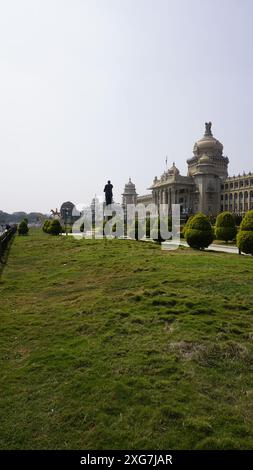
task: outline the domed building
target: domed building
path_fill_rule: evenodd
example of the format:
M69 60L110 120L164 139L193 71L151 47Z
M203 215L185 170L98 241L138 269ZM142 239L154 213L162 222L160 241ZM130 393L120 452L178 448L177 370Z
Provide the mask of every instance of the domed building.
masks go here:
M172 204L180 204L182 214L188 215L196 213L200 211L208 215L216 215L223 210L227 210L242 215L248 210L253 208L253 175L249 174L232 178L228 176L228 170L229 158L223 155L223 144L212 135L212 123L205 123L205 134L194 144L193 151L193 156L187 160L188 168L187 176L182 176L174 162L171 168L163 173L160 178L155 177L150 189L152 193L142 196L137 196L137 202L147 205L152 202L158 204L164 203L169 205L170 213L172 209Z
M80 212L77 211L74 204L70 201L63 202L60 208L60 215L62 223L72 225L76 219L77 220L80 216Z

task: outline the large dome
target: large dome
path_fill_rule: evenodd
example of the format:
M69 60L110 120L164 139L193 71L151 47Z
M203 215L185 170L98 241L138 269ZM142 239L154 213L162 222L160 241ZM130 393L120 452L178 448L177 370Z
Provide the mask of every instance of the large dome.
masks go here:
M212 124L210 121L209 123L205 123L205 132L204 136L195 143L193 150L194 155L196 156L200 156L204 154L210 155L221 156L223 152L223 145L215 138L213 136L211 129Z

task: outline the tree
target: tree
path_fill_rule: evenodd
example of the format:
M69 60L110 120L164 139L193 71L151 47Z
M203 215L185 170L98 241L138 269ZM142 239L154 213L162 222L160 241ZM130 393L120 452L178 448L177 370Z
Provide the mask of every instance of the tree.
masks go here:
M227 243L229 240L233 240L236 237L237 231L235 223L235 220L233 216L230 212L223 212L218 215L218 216L216 220L215 231L215 235L218 240L223 240Z
M187 220L187 222L184 231L184 236L187 242L192 248L199 249L203 249L208 247L212 242L214 238L212 227L209 220L207 216L206 217L203 213L199 213Z
M240 229L238 234L237 237L237 246L241 252L253 255L253 210L247 212L240 225Z
M21 221L18 227L18 234L21 235L27 235L29 230L26 220L22 220L24 221Z
M48 227L48 233L50 233L52 235L59 235L59 233L62 233L62 228L60 223L59 220L55 219L53 219L50 223Z

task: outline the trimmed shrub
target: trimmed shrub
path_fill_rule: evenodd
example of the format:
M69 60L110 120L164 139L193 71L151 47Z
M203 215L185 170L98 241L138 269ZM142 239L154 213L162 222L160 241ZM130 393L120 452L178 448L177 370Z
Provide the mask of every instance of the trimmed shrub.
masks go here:
M43 232L48 233L48 229L51 222L51 221L47 219L48 220L45 220L42 228Z
M240 230L237 236L237 248L244 253L253 255L253 210L252 210L248 212L247 212L240 225Z
M212 242L214 238L212 227L209 220L207 216L206 217L203 213L199 213L189 219L188 220L184 230L184 236L187 242L192 248L199 249L203 249L208 247Z
M233 215L229 212L223 212L218 215L216 222L215 229L215 235L218 240L223 240L227 243L230 239L231 240L235 239L237 232L235 221Z
M217 220L215 216L213 215L209 215L208 218L211 224L211 225L215 225L216 224L216 220Z
M60 223L59 220L55 219L53 219L50 223L48 227L48 233L50 233L52 235L59 235L59 233L62 233L62 228Z
M21 235L27 235L29 230L26 220L22 220L24 221L21 221L18 227L18 234Z
M235 223L236 226L240 226L240 225L242 221L242 216L238 214L233 214L233 216Z

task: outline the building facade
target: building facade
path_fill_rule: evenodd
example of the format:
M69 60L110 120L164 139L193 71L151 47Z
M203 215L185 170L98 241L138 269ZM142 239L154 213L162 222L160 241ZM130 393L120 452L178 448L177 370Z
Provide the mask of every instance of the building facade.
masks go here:
M193 156L187 160L188 171L186 176L181 175L175 164L161 175L159 179L155 176L153 183L149 189L151 193L137 197L135 187L132 182L127 189L127 184L123 195L123 204L129 203L134 200L145 205L150 203L161 204L161 203L168 204L170 214L172 209L172 204L180 204L182 214L186 216L200 212L210 215L215 216L222 211L229 211L241 215L253 208L253 174L250 173L231 177L228 176L228 167L229 161L228 157L223 155L223 145L212 134L212 125L210 122L205 124L205 131L204 136L195 143L193 149Z

